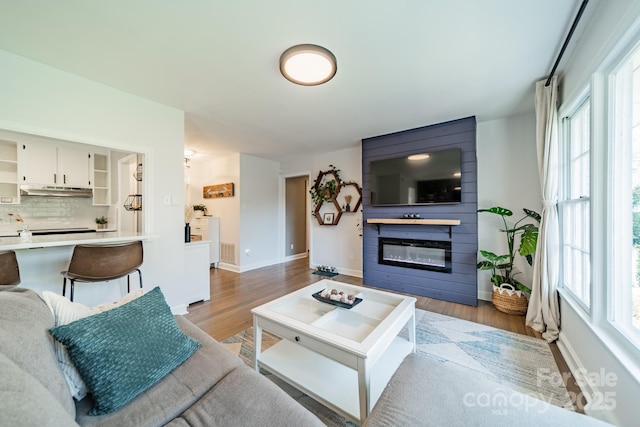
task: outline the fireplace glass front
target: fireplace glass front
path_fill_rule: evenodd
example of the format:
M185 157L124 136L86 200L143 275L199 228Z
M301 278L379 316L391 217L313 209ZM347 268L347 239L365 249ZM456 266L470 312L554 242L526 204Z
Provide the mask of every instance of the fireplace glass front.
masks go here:
M378 247L379 256L378 263L402 267L436 271L448 273L452 273L451 260L451 242L445 241L422 240L412 239L403 239L384 237L380 237Z

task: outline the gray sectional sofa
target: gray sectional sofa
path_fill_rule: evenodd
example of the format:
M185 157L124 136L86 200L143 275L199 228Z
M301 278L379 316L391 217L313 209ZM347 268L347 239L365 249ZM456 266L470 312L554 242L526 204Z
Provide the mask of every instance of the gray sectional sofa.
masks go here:
M52 313L37 293L25 289L16 288L0 292L0 370L2 380L0 386L0 426L132 426L283 426L287 425L306 426L323 426L317 418L270 381L243 364L241 360L183 317L175 316L181 331L203 344L201 348L164 378L116 412L105 415L92 416L88 415L93 403L89 395L77 403L72 397L54 352L53 339L48 330L55 326Z
M185 334L201 343L201 347L186 360L159 381L118 410L105 415L88 415L95 403L90 395L79 401L73 399L54 350L54 340L49 330L55 326L53 313L37 293L26 289L14 288L0 293L0 427L29 426L45 427L50 426L174 426L323 426L322 422L270 381L245 365L241 360L183 317L175 316L178 326ZM497 426L550 426L565 425L602 426L606 424L592 418L556 407L469 375L468 371L441 364L417 353L407 357L390 381L364 425L368 427L492 425ZM491 405L482 404L473 398L481 395L490 398Z

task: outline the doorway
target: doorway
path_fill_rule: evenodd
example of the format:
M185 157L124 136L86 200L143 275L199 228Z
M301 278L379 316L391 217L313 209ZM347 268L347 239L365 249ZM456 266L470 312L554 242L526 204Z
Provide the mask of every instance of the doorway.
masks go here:
M309 180L308 174L303 176L285 177L285 231L284 248L285 260L290 260L308 257L309 253L309 222L310 212L308 192Z
M134 194L141 194L141 189L139 183L135 177L138 164L138 156L135 154L130 154L118 160L118 204L117 206L119 231L127 233L134 233L143 231L140 222L139 211L129 211L124 208L124 203L128 196Z

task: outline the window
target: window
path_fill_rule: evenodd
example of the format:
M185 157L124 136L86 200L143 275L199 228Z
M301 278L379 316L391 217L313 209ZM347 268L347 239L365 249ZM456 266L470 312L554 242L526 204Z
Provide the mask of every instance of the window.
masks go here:
M610 296L612 300L610 316L615 324L635 342L640 344L640 47L636 47L616 68L612 74L610 91L611 103L610 124L612 125L611 184L609 191L611 198L612 239L611 246L613 255L612 260L613 279Z
M561 171L560 199L558 205L561 222L561 246L562 266L561 285L572 294L578 303L588 311L591 301L591 269L590 246L591 242L590 199L590 109L589 98L585 98L573 112L563 119L563 142L561 162L562 166Z

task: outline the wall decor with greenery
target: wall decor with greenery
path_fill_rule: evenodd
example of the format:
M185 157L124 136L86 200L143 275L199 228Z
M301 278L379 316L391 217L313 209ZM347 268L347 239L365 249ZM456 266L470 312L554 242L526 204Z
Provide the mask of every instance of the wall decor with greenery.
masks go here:
M337 225L343 213L353 213L357 211L361 203L361 188L356 182L343 182L339 175L340 170L333 165L329 165L329 169L325 171L320 171L313 185L309 191L313 205L313 211L312 215L317 219L319 225ZM322 215L320 211L326 203L333 206L332 210L333 216L329 215ZM341 192L346 194L342 197L346 202L341 207L339 196ZM353 196L357 197L357 201L352 205ZM329 221L330 217L333 220Z

